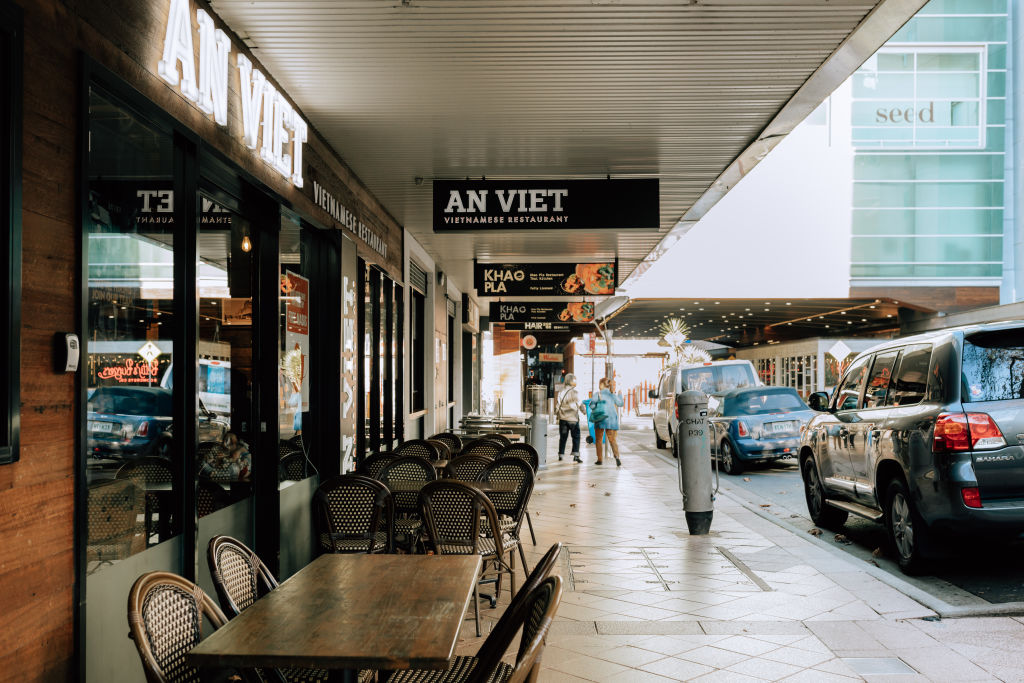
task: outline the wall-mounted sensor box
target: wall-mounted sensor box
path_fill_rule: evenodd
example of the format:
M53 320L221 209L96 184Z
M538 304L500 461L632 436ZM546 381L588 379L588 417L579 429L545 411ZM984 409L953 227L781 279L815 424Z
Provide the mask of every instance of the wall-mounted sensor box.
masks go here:
M80 357L80 341L77 334L69 332L57 332L54 336L54 372L61 373L75 372L78 370Z

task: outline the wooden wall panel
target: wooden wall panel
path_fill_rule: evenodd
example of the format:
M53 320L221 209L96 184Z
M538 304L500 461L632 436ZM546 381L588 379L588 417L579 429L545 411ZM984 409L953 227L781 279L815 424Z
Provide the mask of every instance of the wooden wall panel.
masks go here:
M850 298L865 298L878 297L895 299L903 304L907 304L933 311L950 313L999 304L999 287L895 287L875 288L863 287L850 289Z

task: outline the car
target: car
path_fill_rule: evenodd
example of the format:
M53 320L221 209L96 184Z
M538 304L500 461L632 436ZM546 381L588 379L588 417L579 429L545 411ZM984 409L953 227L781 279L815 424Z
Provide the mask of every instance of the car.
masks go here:
M710 441L713 457L720 461L724 470L731 475L741 474L747 464L768 462L784 458L795 458L799 451L801 431L815 414L796 391L789 387L762 387L744 388L710 396L708 404L708 420L710 427Z
M172 391L159 387L103 386L95 389L89 396L87 418L87 452L94 458L132 459L149 455L167 456L170 444L169 431L173 421ZM228 430L228 424L206 409L199 401L199 441L220 441Z
M675 398L678 393L692 389L701 390L708 394L719 393L736 388L763 385L749 360L724 360L690 364L675 365L665 369L660 375L656 389L649 391L650 398L657 400L654 411L653 422L656 447L660 449L671 443L674 457L678 455L673 436L677 432L678 420L676 413Z
M823 393L812 394L807 403L818 412L809 422L801 438L799 459L809 515L817 525L834 529L843 525L851 513L884 524L892 553L907 575L926 571L942 540L959 537L1002 536L1015 538L1024 533L1024 321L958 327L887 342L857 355L830 398Z

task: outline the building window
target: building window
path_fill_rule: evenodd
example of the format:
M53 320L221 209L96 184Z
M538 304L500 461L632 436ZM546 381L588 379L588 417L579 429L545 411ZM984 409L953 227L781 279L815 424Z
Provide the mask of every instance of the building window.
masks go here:
M6 379L4 389L0 393L0 464L16 461L19 456L20 356L21 292L21 183L22 21L20 8L4 2L0 7L0 92L3 104L0 108L0 229L0 265L6 274L0 277L0 323L5 331L0 336L0 358Z
M853 76L852 130L854 147L861 148L902 149L976 149L985 147L985 85L986 79L985 48L981 46L886 47L867 60Z

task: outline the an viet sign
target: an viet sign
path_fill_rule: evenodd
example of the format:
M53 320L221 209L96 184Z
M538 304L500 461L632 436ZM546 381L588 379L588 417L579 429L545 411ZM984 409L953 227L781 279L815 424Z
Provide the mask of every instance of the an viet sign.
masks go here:
M595 315L593 302L545 302L541 303L523 302L491 302L489 312L489 319L493 323L592 323Z
M476 264L474 270L474 285L479 295L548 296L611 295L615 290L615 264L611 262L598 263Z
M438 180L433 181L433 228L435 232L464 230L573 229L658 229L660 224L659 211L659 179L595 179L591 180L518 180L514 181Z

